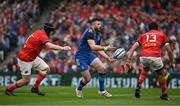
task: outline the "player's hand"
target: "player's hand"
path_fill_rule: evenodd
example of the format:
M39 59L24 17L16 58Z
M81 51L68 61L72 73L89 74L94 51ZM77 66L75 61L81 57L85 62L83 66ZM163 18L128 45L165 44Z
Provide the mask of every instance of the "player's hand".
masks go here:
M108 51L114 51L118 48L114 47L113 47L109 45L104 47L106 48L103 50Z
M62 50L69 51L71 50L71 47L69 46L64 46L62 49Z
M108 62L112 62L111 63L116 61L118 59L114 59L113 57L109 57L107 58Z

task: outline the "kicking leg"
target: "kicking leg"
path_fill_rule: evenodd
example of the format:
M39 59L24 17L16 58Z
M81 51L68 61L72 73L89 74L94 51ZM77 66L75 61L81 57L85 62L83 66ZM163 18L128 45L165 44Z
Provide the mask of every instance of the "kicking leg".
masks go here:
M136 98L140 98L141 85L145 79L148 75L148 71L143 71L145 70L149 70L149 68L144 68L144 70L142 70L138 79L137 88L136 86L135 95Z

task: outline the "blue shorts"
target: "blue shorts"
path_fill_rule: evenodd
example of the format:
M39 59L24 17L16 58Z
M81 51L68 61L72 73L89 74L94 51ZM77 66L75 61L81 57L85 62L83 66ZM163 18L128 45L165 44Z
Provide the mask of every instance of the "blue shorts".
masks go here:
M98 57L96 55L91 53L92 54L84 55L76 55L75 57L75 61L79 70L81 71L79 72L83 72L87 70L88 70L89 65L93 62L91 61L93 61Z

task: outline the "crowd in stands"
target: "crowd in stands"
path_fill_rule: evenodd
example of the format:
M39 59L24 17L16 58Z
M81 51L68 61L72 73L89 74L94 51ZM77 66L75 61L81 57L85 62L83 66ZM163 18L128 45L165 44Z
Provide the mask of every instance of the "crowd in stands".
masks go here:
M33 23L37 21L39 16L39 9L38 5L37 0L13 0L15 1L9 0L5 0L0 3L0 63L2 63L6 58L11 51L16 52L20 49L25 41L25 37L28 31L32 29ZM11 58L8 63L8 64L13 62L13 64L16 64L16 61L12 61ZM4 65L4 67L7 67L7 65ZM14 59L12 60L17 60L15 59Z
M89 22L92 18L97 17L103 18L104 29L102 33L103 33L102 45L106 45L110 44L116 47L122 47L128 50L136 40L139 35L147 31L148 31L148 22L152 21L156 21L159 25L159 29L165 33L169 37L172 42L171 44L173 49L174 56L176 60L176 67L177 73L180 73L180 57L179 53L180 27L180 19L178 18L180 15L179 10L180 12L180 2L177 0L78 0L72 0L68 1L61 1L60 6L50 13L48 20L51 23L55 26L55 30L53 34L50 38L53 43L60 45L70 45L73 49L74 52L59 52L55 51L47 50L42 51L40 55L49 65L52 72L73 73L77 71L77 67L74 61L74 54L77 49L79 39L85 29L90 26ZM110 64L104 61L105 66L109 72L121 73L125 73L123 66L125 59L123 59L112 64ZM138 73L142 70L142 66L139 62L139 57L138 52L135 52L133 63L133 68L132 73ZM36 18L36 12L30 11L33 12L30 16L34 17L28 17L18 18L23 20L30 19L24 23L26 27L32 22L31 18L32 19ZM162 52L163 62L167 65L164 67L171 71L168 65L168 59L167 52ZM10 21L12 23L17 23L19 20L15 21L16 18ZM18 10L17 6L14 10L11 8L5 10L9 10L14 11ZM3 36L9 36L14 35L10 33L11 35L7 34ZM13 32L13 28L9 31L9 32ZM8 26L4 22L3 25ZM3 13L1 14L6 14L6 11ZM15 28L18 33L17 29L19 28ZM18 7L23 7L22 5ZM93 71L95 69L90 69ZM113 53L109 53L110 55ZM12 59L10 62L14 60ZM15 46L15 44L12 45ZM17 32L16 36L17 37Z

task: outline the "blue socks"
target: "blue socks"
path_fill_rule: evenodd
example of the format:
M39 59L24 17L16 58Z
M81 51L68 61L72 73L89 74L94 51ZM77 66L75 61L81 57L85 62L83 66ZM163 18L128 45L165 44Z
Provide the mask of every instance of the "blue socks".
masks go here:
M105 89L104 81L105 79L105 74L100 73L98 74L99 84L99 91L104 91ZM78 84L77 90L82 90L82 88L86 85L81 79L79 86Z
M105 89L104 81L105 79L105 74L99 73L99 91L104 91Z
M81 79L79 86L78 85L77 90L82 90L82 89L86 84L85 85Z

